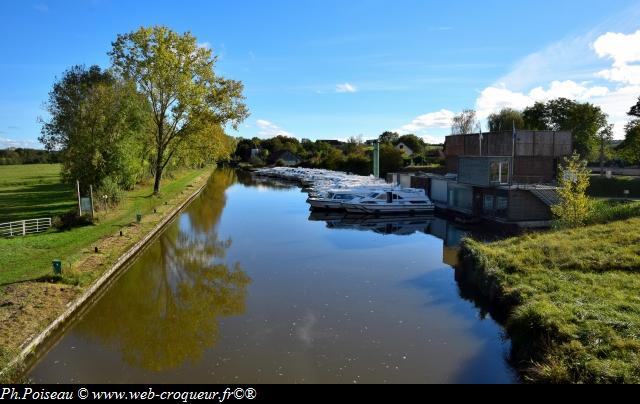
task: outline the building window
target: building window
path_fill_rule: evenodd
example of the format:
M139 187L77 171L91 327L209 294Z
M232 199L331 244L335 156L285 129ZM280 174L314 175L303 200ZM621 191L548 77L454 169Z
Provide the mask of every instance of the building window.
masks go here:
M505 184L509 183L509 161L492 161L489 168L490 182L492 183Z
M492 195L484 195L483 206L483 211L486 213L492 212L494 209L494 196Z

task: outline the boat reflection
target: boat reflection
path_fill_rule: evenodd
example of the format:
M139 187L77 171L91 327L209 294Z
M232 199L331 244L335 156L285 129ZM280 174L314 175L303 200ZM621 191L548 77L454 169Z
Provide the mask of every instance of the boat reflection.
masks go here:
M434 215L379 216L365 215L357 215L336 211L311 211L308 220L313 221L325 221L327 228L366 231L370 231L380 234L387 235L408 236L419 232L435 236L443 241L443 262L451 266L456 266L458 262L458 251L461 240L472 233L472 230L455 225L448 220Z

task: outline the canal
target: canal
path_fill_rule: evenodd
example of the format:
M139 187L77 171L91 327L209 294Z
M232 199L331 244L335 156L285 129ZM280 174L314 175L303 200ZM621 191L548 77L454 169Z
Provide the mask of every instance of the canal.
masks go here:
M466 231L441 218L367 219L309 213L305 194L296 186L253 178L250 174L218 169L201 195L191 204L82 317L78 319L29 372L28 377L35 383L474 383L509 383L518 381L506 360L510 346L499 325L462 297L454 277L455 245Z

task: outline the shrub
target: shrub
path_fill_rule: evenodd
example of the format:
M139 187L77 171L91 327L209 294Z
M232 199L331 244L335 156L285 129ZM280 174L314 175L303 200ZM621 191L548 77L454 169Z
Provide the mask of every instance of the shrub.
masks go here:
M117 206L121 200L122 196L122 191L115 180L108 176L102 183L96 193L95 198L95 205L101 210L105 210L112 207Z

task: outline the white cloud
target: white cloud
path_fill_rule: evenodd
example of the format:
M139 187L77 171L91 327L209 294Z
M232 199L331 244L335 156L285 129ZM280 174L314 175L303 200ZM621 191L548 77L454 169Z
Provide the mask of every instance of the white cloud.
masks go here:
M258 136L264 138L269 138L277 136L282 136L295 137L294 135L281 129L280 127L273 123L269 121L261 119L259 119L255 122L259 129Z
M211 45L210 42L203 42L201 43L197 43L197 47L206 49L210 50L211 49Z
M8 138L0 137L0 149L8 148L12 147L17 148L34 148L39 145L36 141L30 140L16 140Z
M455 115L455 113L446 109L440 109L442 110L421 115L412 120L409 124L404 125L398 129L396 129L397 132L402 134L411 133L418 134L425 130L430 129L446 128L450 127L451 120Z
M340 84L336 85L335 91L338 93L355 93L358 89L353 85L349 83L343 83L345 84Z
M617 33L609 32L601 36L593 43L592 48L600 58L606 58L614 60L611 68L599 71L596 76L615 82L636 85L640 85L640 65L636 64L640 61L640 29L634 33L630 34Z

